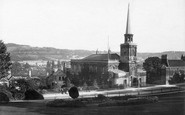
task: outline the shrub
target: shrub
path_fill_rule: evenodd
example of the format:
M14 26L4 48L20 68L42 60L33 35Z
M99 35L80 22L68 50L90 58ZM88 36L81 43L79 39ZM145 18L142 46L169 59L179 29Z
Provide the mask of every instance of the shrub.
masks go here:
M79 94L77 87L74 86L70 88L68 92L69 92L70 97L74 99L77 98L78 98Z
M24 93L17 92L15 93L14 94L14 99L17 100L23 100L25 97Z
M0 86L0 92L1 92L7 95L9 99L14 99L11 92L9 90L2 86Z
M120 90L121 89L124 89L124 85L120 84L122 85L119 85Z
M98 106L100 107L109 106L120 106L135 105L140 104L153 103L158 101L158 97L154 96L155 97L142 97L134 98L130 98L127 100L109 100L99 104Z
M39 93L35 90L34 89L30 89L25 92L25 96L24 100L40 100L44 99L43 95Z
M41 94L45 94L49 92L45 89L44 89L40 90L40 92Z
M0 103L8 103L9 101L9 97L5 94L6 93L0 92Z
M104 100L108 98L102 94L98 94L96 98L96 99L100 100Z
M51 101L46 104L46 106L55 107L85 107L86 106L82 101L78 100L69 100L58 99Z
M118 100L127 100L131 98L136 98L138 96L134 95L127 95L123 96L119 96L111 97L111 99Z

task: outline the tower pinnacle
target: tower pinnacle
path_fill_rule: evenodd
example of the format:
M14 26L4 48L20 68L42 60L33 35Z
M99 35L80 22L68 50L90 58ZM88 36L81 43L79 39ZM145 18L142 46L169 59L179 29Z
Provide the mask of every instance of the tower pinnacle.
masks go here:
M124 34L131 34L130 21L129 10L130 4L129 2L128 7L127 17L126 28L126 33Z

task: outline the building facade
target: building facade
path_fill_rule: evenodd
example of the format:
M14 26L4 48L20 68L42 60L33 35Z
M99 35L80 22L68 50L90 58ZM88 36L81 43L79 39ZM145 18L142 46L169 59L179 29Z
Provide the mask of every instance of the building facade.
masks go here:
M93 82L96 80L99 85L102 84L107 84L108 75L109 75L108 71L111 69L118 69L119 61L119 55L115 53L116 54L111 54L107 53L109 54L93 54L89 56L82 59L79 59L71 60L71 69L74 76L80 76L81 80L89 85L93 85Z
M67 77L63 70L59 69L58 70L52 73L48 76L47 75L46 81L47 87L53 89L57 90L58 92L60 90L62 86L66 85L67 79Z
M182 54L181 59L177 60L168 59L167 56L168 55L162 55L161 57L162 71L161 80L163 84L168 84L168 80L176 73L174 72L178 72L182 71L185 72L185 59L183 55Z

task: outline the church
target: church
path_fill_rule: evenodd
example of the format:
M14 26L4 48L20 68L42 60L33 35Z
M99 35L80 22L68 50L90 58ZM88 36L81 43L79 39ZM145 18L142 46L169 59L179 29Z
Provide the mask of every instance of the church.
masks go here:
M86 83L90 86L96 81L99 85L107 85L111 87L112 86L117 85L117 86L121 85L125 87L131 87L135 85L135 86L146 82L146 80L145 71L139 70L138 71L137 64L137 46L133 41L133 33L131 32L129 10L129 4L128 6L127 18L126 27L126 31L124 35L124 41L125 42L120 45L120 55L119 55L115 53L111 53L109 49L107 54L93 54L82 59L72 59L71 62L71 69L74 76L76 76L80 77L81 82L85 82Z

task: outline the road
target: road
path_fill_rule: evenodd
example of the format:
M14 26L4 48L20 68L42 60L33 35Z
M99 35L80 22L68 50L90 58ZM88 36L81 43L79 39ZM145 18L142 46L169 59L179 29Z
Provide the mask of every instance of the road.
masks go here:
M183 92L184 91L181 86L181 88L180 88L175 85L158 85L156 86L149 87L133 88L120 89L112 90L95 91L79 91L79 96L80 94L79 98L96 97L97 97L98 94L102 94L109 97L116 96L133 95L156 95L156 94L158 95L166 93L181 92L179 91ZM44 98L47 99L63 99L70 98L68 94L54 93L56 94L44 94Z

